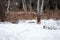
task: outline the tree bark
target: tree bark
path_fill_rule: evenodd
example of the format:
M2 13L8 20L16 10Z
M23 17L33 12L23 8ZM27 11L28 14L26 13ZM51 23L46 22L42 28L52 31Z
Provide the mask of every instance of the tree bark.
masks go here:
M40 5L39 4L40 0L37 0L37 12L39 15L40 11L39 7Z
M8 4L7 9L7 13L9 13L10 5L10 0L8 0L8 2L7 6Z
M40 17L40 0L37 0L37 14L38 12L37 17L37 23L39 23L41 18Z
M30 1L30 13L32 9L31 4L31 0Z
M44 4L44 0L42 0L42 3L40 11L40 15L42 15Z
M25 0L22 0L23 8L24 12L26 12L27 11L26 4Z

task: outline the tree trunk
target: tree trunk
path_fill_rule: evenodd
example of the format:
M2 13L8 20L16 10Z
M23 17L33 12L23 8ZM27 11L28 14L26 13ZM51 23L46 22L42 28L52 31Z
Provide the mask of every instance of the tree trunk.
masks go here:
M10 0L8 0L8 2L7 6L8 4L7 9L7 13L9 13L10 5Z
M32 9L31 4L31 0L30 1L30 13Z
M22 0L23 8L24 12L26 12L27 11L26 4L25 0Z
M56 0L55 4L56 2L55 9L56 11L57 9L57 0Z
M41 18L40 17L40 0L37 0L37 14L38 12L36 19L37 19L37 23L39 23Z
M42 0L42 3L40 11L40 15L42 15L44 4L44 0Z
M37 12L39 15L40 11L39 7L40 5L39 4L40 0L38 0L37 3Z

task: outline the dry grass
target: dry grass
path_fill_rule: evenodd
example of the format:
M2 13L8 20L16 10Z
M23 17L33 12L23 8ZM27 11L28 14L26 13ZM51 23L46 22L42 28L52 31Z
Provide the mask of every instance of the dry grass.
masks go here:
M19 19L23 20L22 19L30 20L31 19L35 19L35 15L32 11L32 13L28 12L27 13L21 12L13 12L11 13L7 15L6 14L6 19L4 20L9 21L18 21Z
M10 22L14 21L18 21L20 18L21 20L24 19L29 20L34 19L38 20L35 18L39 15L36 14L38 13L32 12L25 12L27 13L23 12L11 12L10 14L6 15L5 21L12 21ZM43 15L38 16L40 17L42 19L52 19L50 18L55 19L60 19L60 11L53 11L55 12L51 11L49 12L44 12Z

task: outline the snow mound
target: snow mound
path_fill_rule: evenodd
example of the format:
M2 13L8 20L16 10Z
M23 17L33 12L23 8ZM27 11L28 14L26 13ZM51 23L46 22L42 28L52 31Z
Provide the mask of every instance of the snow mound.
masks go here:
M27 20L20 21L18 24L10 24L9 22L3 23L0 24L0 40L60 40L60 30L47 30L41 27L46 26L45 28L53 28L53 26L59 28L60 28L60 21L59 20L55 21L57 20L48 19L50 20L41 20L41 24L39 24L35 23L37 21L32 20L34 21L30 20L29 21ZM33 21L34 23L32 23ZM30 22L31 22L31 23L30 24Z
M33 24L29 23L23 23L25 24L22 23L20 24L1 24L0 27L0 40L60 40L60 30L47 30L40 28L43 27L39 24L31 23Z
M0 24L13 24L10 22L4 21L6 22L0 22Z
M44 28L53 29L60 29L60 20L48 19L50 20L43 19L45 20L41 20L41 24L39 25L43 25Z
M36 20L34 19L32 20L20 20L19 19L18 24L21 23L36 23Z

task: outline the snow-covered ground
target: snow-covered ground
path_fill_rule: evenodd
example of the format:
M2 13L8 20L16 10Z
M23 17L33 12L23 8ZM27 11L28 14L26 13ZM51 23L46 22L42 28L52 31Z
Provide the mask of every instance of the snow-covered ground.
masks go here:
M42 22L39 24L36 23L36 20L21 20L23 21L19 20L18 24L13 24L9 22L3 22L5 23L0 22L0 40L60 40L60 20L55 21L57 20L51 20L53 19L45 20L45 19L40 21Z

